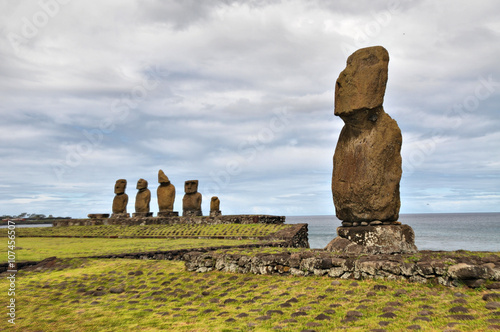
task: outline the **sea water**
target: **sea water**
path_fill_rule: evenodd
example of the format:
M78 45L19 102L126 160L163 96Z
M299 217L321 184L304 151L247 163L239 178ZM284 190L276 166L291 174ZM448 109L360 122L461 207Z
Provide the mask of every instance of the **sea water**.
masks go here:
M438 250L449 251L456 250L485 251L500 251L500 213L450 213L448 214L400 214L399 221L412 227L415 233L415 243L419 250ZM342 224L335 216L286 216L286 224L304 223L308 224L309 243L311 248L324 248L336 235L336 228Z

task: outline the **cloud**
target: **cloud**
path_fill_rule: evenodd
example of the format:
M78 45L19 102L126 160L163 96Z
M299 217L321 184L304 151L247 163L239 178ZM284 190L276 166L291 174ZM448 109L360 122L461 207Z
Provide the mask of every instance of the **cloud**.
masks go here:
M405 170L401 187L403 212L498 211L498 161L499 139L500 71L497 65L499 51L498 3L486 0L480 7L464 0L452 4L426 1L335 1L202 1L163 1L107 1L91 7L75 1L48 10L39 3L2 2L0 9L1 98L0 151L3 161L0 167L0 194L10 204L3 204L1 213L31 212L58 215L86 216L90 212L110 212L113 182L120 177L129 179L129 194L133 203L135 180L146 178L154 190L158 169L163 168L178 188L176 209L181 210L183 181L198 178L204 195L218 194L224 213L333 214L330 189L331 159L343 122L333 115L333 85L349 54L357 48L383 44L390 52L389 79L384 107L400 126L404 136L403 156ZM209 196L204 198L204 211L208 211Z

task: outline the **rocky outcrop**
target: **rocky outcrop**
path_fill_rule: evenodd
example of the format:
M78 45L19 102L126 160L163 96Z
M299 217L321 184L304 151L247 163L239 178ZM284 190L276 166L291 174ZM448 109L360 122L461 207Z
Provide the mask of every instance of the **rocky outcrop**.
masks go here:
M336 214L339 219L346 222L393 221L398 221L400 204L399 185L402 172L400 151L402 142L402 135L396 122L384 110L382 105L387 81L389 56L387 51L381 46L359 49L347 59L347 66L337 79L335 90L335 115L341 117L345 124L340 134L333 160L332 191Z

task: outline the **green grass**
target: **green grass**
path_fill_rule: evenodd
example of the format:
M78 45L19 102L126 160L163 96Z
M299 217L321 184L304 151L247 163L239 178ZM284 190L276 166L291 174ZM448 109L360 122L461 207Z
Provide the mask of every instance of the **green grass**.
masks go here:
M163 261L83 259L79 258L60 262L62 270L58 269L38 272L22 271L18 273L16 289L16 325L11 328L15 331L126 331L132 330L155 331L164 329L174 331L270 331L277 327L285 331L299 331L303 329L313 329L317 331L331 331L345 329L349 331L368 331L372 329L383 328L389 331L401 331L417 323L423 331L442 331L448 328L448 323L459 323L452 328L462 331L487 331L493 323L487 320L499 318L486 309L482 296L485 292L461 288L450 288L405 282L336 280L326 277L313 276L309 277L274 276L212 272L201 274L186 272L182 262ZM458 320L450 316L450 309L462 305L475 320ZM8 283L0 283L1 300L6 304ZM353 322L343 321L354 310L361 316ZM110 293L111 288L124 288L122 293ZM387 312L394 312L394 318L379 317ZM327 320L317 320L320 314L326 315ZM380 327L379 322L388 322L388 327ZM413 320L425 316L429 321Z
M148 225L142 226L138 225L132 226L112 225L90 226L47 227L15 228L16 237L50 236L105 237L236 237L253 238L264 237L271 234L288 227L293 227L293 225L273 224L234 224L202 225L173 224L171 225ZM8 229L0 229L0 237L6 237Z
M232 246L246 244L257 243L260 241L254 240L236 240L214 239L114 239L92 238L64 238L20 237L16 239L16 261L39 261L49 257L56 256L60 258L82 257L112 254L145 252L146 251L162 251L178 249L185 249L222 246ZM7 262L7 249L0 257L0 262Z

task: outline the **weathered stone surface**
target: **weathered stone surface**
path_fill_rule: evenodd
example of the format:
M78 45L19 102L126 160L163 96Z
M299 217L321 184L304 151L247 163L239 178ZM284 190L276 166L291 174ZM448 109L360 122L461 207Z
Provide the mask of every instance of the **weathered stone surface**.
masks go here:
M109 218L110 215L108 214L88 214L88 218L93 219L104 219Z
M402 142L401 132L396 122L384 110L382 106L387 80L389 55L383 47L378 46L358 50L348 58L346 67L337 80L335 92L335 115L340 116L345 123L338 140L333 160L332 191L336 214L339 219L347 222L394 221L398 220L400 204L399 185L402 172L400 151Z
M52 222L53 227L82 226L107 225L133 225L188 224L248 224L282 224L286 221L286 216L260 215L223 215L215 217L210 217L206 216L202 217L197 216L189 217L178 216L178 212L160 212L158 217L151 217L145 218L139 217L133 218L129 218L129 214L122 214L123 219L118 218L120 215L113 214L110 218L106 219L57 219ZM307 243L307 229L306 227L305 238ZM160 215L167 214L164 216Z
M201 207L202 201L202 195L198 191L198 180L189 180L185 182L185 194L183 198L183 216L202 216L202 211Z
M213 196L211 199L210 206L210 216L213 217L221 215L220 206L220 201L218 197L217 196Z
M396 253L413 253L417 251L414 241L415 236L412 228L407 225L385 225L381 226L344 227L337 227L338 237L334 239L326 246L325 250L330 251L338 251L348 253L389 254Z
M114 198L112 208L113 214L120 214L127 213L128 195L126 194L125 193L127 182L125 179L120 179L116 181L114 189L115 194L116 194Z
M173 211L173 209L175 198L175 185L171 184L169 179L161 169L160 169L158 173L158 181L160 185L157 189L157 198L160 212L164 212Z
M177 211L162 211L158 212L157 216L162 218L165 217L175 217L179 215Z
M480 266L470 265L465 263L461 263L449 267L448 273L452 278L463 281L474 279L489 279L494 273L490 267L486 266Z
M138 193L136 195L135 208L135 212L138 213L149 213L150 211L150 206L151 194L149 189L148 188L148 182L142 178L138 180L137 184L136 189L138 189Z
M153 215L153 213L151 212L135 212L137 213L133 213L132 216L134 218L139 218L152 217Z

